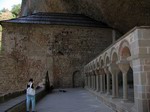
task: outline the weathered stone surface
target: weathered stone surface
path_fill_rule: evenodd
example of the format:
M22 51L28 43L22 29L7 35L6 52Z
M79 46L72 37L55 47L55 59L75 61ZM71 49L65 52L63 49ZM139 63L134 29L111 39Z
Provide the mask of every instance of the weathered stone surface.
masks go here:
M77 13L81 13L89 16L98 20L106 22L106 23L122 32L126 32L132 28L136 26L143 25L150 25L150 1L148 0L131 0L113 0L109 1L103 0L41 0L21 0L23 1L22 8L22 15L29 14L35 12L62 12Z
M149 41L148 35L150 31L149 27L137 27L136 29L132 30L127 34L125 35L113 45L112 45L98 56L90 62L84 67L85 71L85 75L91 72L92 70L96 70L97 68L102 69L104 69L104 67L109 65L109 69L111 74L113 75L111 76L112 82L111 84L112 88L112 96L114 95L115 91L114 92L115 88L117 91L118 87L113 83L119 81L119 85L123 85L123 91L122 89L123 95L123 106L121 106L117 105L117 102L120 103L120 101L114 100L110 101L110 99L107 95L108 98L108 103L109 102L115 102L115 106L117 106L123 110L121 111L125 111L138 112L149 112L149 108L150 96L149 97L150 85L150 59L148 54L149 53L142 50L144 47L144 49L149 48L150 44L146 42ZM117 70L122 72L122 74L118 74L120 77L118 79L114 78L114 73L111 71L116 69L116 65L111 63L117 63L119 66L119 70ZM86 86L87 88L98 96L103 97L105 102L106 99L107 101L107 98L104 98L104 97L105 95L97 93L93 89L93 80L91 77L92 86ZM133 105L131 107L128 105L126 110L124 110L126 106L125 105L130 103L126 103L127 99L129 101L134 101ZM116 55L120 58L115 58L115 59L119 60L117 62L113 60L116 51ZM103 85L99 88L102 89L106 87ZM120 111L120 109L116 108L115 111ZM100 81L101 83L105 81L105 79L104 79ZM95 66L98 62L100 66ZM109 61L107 63L107 56ZM111 104L111 108L115 108L112 106ZM136 49L133 48L136 47ZM123 80L120 79L123 78ZM106 64L109 63L111 64ZM130 65L128 64L131 63Z
M11 73L2 73L1 78L1 87L0 91L5 92L17 91L26 88L26 83L31 76L35 80L35 84L38 85L42 80L45 76L47 71L49 72L50 83L56 87L73 87L73 76L74 78L74 86L83 86L82 73L82 67L88 62L102 51L109 45L112 43L112 29L100 28L89 27L69 26L46 25L32 24L19 24L3 23L3 51L9 58L5 56L5 60L11 62L7 65L4 61L2 62L6 65L0 68ZM10 65L11 69L8 69ZM81 78L77 78L78 75ZM10 85L10 87L7 86Z

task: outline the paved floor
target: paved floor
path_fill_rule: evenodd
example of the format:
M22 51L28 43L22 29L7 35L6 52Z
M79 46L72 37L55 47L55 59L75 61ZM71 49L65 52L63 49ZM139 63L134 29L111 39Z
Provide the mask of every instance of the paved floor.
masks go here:
M36 106L36 108L37 112L114 112L111 109L98 100L97 101L96 97L89 93L87 90L81 89L77 88L79 89L64 89L68 92L59 92L59 90L56 90L52 93L43 98Z

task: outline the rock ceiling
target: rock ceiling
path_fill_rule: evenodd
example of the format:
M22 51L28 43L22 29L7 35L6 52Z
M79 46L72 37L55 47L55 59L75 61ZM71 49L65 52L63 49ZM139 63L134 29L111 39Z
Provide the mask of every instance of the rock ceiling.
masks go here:
M119 31L123 33L127 32L127 31L136 26L139 26L150 25L150 0L23 0L22 9L22 15L25 11L32 12L52 12L73 13L77 13L84 14L99 21L102 21L106 23L111 27L115 28Z

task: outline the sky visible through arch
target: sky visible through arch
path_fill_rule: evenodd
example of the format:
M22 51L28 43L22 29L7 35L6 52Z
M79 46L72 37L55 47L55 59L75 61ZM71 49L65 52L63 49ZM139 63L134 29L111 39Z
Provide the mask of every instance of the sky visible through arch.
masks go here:
M12 6L16 4L21 4L22 0L0 0L0 10L2 10L4 8L11 10Z

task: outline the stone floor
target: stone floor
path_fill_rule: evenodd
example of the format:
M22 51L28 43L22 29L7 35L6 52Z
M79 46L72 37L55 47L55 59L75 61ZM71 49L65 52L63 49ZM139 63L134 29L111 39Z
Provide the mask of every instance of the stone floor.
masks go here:
M36 106L36 108L37 112L113 112L110 108L105 105L99 100L94 96L86 90L84 89L79 88L75 89L66 89L65 88L66 92L61 92L58 90L54 90L54 92L48 95L41 100Z

